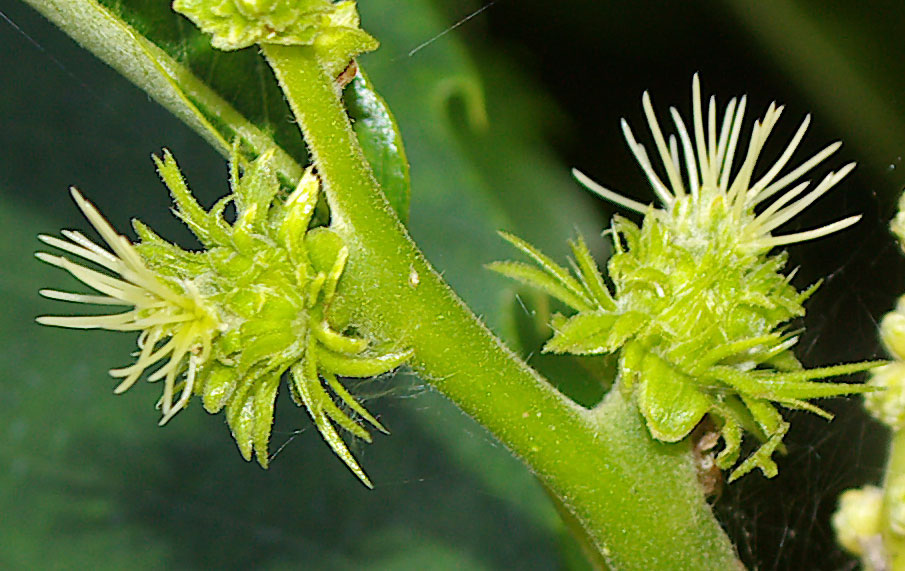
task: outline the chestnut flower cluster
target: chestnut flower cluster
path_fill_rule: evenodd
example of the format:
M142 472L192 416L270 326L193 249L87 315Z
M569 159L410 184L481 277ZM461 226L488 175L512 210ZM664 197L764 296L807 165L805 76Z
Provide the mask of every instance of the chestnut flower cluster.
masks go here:
M114 392L124 392L146 374L148 382L163 381L161 426L186 406L192 395L200 395L204 408L211 413L223 411L243 457L250 461L253 451L262 467L267 467L275 400L281 380L286 378L294 402L305 407L330 447L367 486L371 484L338 433L337 427L370 442L365 422L386 433L384 427L343 387L340 377L370 377L391 371L406 361L411 352L375 345L332 310L349 251L339 236L328 227L309 228L321 188L317 177L309 168L293 191L285 193L271 164L273 153L265 153L249 164L241 165L237 154L231 164L232 192L205 211L189 190L172 155L166 150L162 159L154 157L159 173L175 199L175 213L202 243L203 251L188 251L166 241L136 219L134 227L140 239L136 245L117 233L95 208L73 188L73 198L110 250L98 245L79 232L64 229L62 238L40 236L47 245L82 259L78 263L65 257L39 252L38 258L65 270L101 295L42 290L44 296L62 301L128 308L123 312L104 315L38 317L41 324L81 329L104 329L139 332L136 362L109 372L121 380ZM224 213L231 204L236 212L232 223Z
M491 265L494 270L544 291L575 311L571 316L556 314L552 320L553 336L543 349L548 352L587 355L619 353L619 388L634 397L653 438L667 442L683 441L708 414L725 443L714 461L722 469L734 468L731 481L758 467L768 478L778 473L772 454L780 449L789 425L776 407L806 410L831 419L830 414L811 403L811 399L873 390L868 386L814 381L873 368L877 363L857 363L805 370L791 351L799 336L787 327L789 321L804 315L803 303L817 287L798 292L782 272L787 259L785 253L769 254L774 247L822 237L852 225L861 217L852 216L816 229L778 236L772 234L837 184L854 166L853 162L827 175L808 193L809 181L796 181L838 149L837 142L782 175L810 122L807 117L780 158L759 178L754 179L756 161L783 108L771 103L763 118L755 122L739 167L735 168L747 99L731 99L719 124L714 97L704 111L697 75L692 88L693 122L689 130L675 108L670 110L678 135L665 139L647 93L643 96L643 107L667 181L658 174L644 146L638 143L625 120L622 125L626 140L662 204L662 209L646 205L604 188L575 170L577 179L604 198L645 216L640 226L620 216L614 217L610 231L614 252L607 266L611 290L581 239L572 243L572 272L516 237L503 235L535 263L499 262ZM737 465L745 431L760 441L760 447Z

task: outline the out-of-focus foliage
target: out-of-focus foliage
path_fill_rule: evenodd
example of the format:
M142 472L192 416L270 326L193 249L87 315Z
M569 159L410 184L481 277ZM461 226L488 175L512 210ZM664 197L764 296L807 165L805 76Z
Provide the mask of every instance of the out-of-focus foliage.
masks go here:
M356 394L377 397L366 404L393 431L359 454L377 489L371 493L360 487L311 430L293 433L308 423L281 394L272 447L288 441L267 473L236 459L228 433L194 406L162 430L156 427L155 387L142 386L115 397L105 369L126 363L133 340L126 335L41 329L31 321L50 303L36 297L39 287L66 284L31 258L38 234L77 222L65 187L75 183L125 231L130 216L137 215L188 247L192 240L167 213L170 202L147 157L165 145L175 152L206 207L224 192L225 164L205 143L23 6L9 1L1 10L41 48L1 21L0 162L0 287L5 299L0 324L0 453L6 460L0 478L0 568L111 568L208 567L421 569L557 568L561 527L544 494L516 460L443 399L410 378L364 384ZM604 219L566 175L572 165L640 200L651 194L620 138L618 117L640 118L639 93L649 88L663 106L685 101L692 72L723 99L748 92L754 113L776 98L792 117L817 114L801 155L830 139L844 139L844 156L864 165L820 211L802 219L802 229L859 209L866 220L847 234L791 250L791 266L801 265L799 287L831 274L808 308L809 331L799 355L809 366L868 357L876 350L874 316L891 309L905 273L884 227L903 182L905 63L898 48L905 13L896 2L734 2L557 2L499 0L467 24L436 37L483 4L470 0L360 1L364 27L383 43L360 61L398 118L412 166L411 232L430 258L475 311L527 353L539 349L546 336L525 311L549 312L545 300L513 294L509 284L480 267L510 254L495 229L513 231L561 260L577 226L602 260ZM839 490L864 483L881 463L878 438L857 407L837 406L834 424L804 420L787 438L791 458L776 481L748 478L727 488L717 507L747 563L764 569L839 568L848 560L834 550L828 520ZM201 78L250 78L254 89L220 91L298 157L305 153L278 92L250 49L224 71L217 56L205 55L194 68ZM533 357L533 361L583 403L597 399L608 363ZM160 45L176 53L196 50L187 25L159 34ZM162 32L151 20L134 23L144 31Z

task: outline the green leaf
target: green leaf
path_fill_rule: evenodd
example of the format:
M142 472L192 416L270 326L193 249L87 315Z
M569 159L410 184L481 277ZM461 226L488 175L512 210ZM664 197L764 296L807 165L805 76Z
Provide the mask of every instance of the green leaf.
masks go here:
M727 481L731 482L739 478L755 468L759 468L768 479L777 475L779 469L772 458L772 454L782 445L782 440L789 428L788 424L769 402L761 399L748 398L743 395L742 400L756 422L767 437L766 441L752 454L741 463L730 475Z
M344 100L353 123L353 127L363 151L384 193L400 220L406 223L409 215L410 185L409 164L405 153L401 134L395 119L386 103L375 90L363 71L359 70L344 92Z
M274 402L281 379L281 375L272 375L259 382L254 397L254 411L253 442L257 459L262 467L267 468L269 461L269 445L274 416Z
M579 296L569 287L561 282L557 277L538 267L520 262L507 261L487 263L486 267L491 270L513 279L544 292L573 308L589 309L587 300Z
M268 71L261 58L249 50L228 54L214 50L205 36L170 10L168 2L97 2L93 0L25 0L81 44L143 89L210 142L223 155L229 157L232 141L238 140L253 157L277 144L276 167L288 184L298 179L307 153L296 128L278 119L285 116L286 108L279 90L273 82L261 82L255 90L237 89L248 77L260 77Z
M226 408L226 416L232 435L235 440L241 454L246 461L250 461L253 449L255 429L255 394L252 388L252 383L245 383L238 393L232 398Z
M307 151L295 125L283 120L289 111L266 63L254 50L225 53L211 47L208 37L169 9L169 2L152 3L129 0L123 2L84 0L67 1L45 0L25 0L87 48L141 87L210 142L223 156L230 157L233 141L240 143L240 150L250 159L276 146L273 165L286 186L291 187L301 176L301 166L307 162ZM248 78L257 78L254 89L247 89Z
M317 358L319 365L329 372L342 376L364 378L386 373L399 366L411 356L410 350L396 353L388 353L375 356L352 356L339 354L322 347L318 347Z
M567 269L557 264L554 260L526 241L512 234L501 231L500 235L507 241L529 257L546 273L570 293L572 302L566 302L578 311L591 309L595 306L588 297L580 283L571 275Z
M189 189L173 156L169 150L164 149L162 159L155 155L152 157L159 175L170 192L176 205L176 213L202 244L209 247L214 241L213 236L220 238L223 234L217 234L217 226L212 224L210 215L202 209Z
M336 376L328 372L322 372L322 375L334 393L344 405L350 408L363 419L385 434L389 434L389 432L380 422L357 401L339 381ZM369 435L366 439L369 441Z
M570 241L570 247L573 253L578 275L580 276L581 281L591 298L595 299L604 310L615 310L615 303L604 281L599 268L593 258L583 237L579 235L576 240Z
M554 335L544 347L544 351L558 353L569 353L587 355L609 353L613 351L609 339L614 325L620 316L616 314L603 312L595 312L593 313L580 313L565 321L555 320L553 326L555 331Z
M637 394L639 407L653 436L665 442L678 442L688 435L710 409L713 404L712 399L704 394L698 389L694 380L672 367L664 360L652 354L644 356Z
M208 413L215 414L219 412L227 403L232 395L237 385L239 378L238 372L233 368L218 363L210 365L214 368L207 376L202 389L203 406Z
M635 312L616 314L605 312L587 313L579 313L566 321L558 323L554 321L554 336L544 347L545 351L560 353L569 353L581 355L591 355L615 352L649 320L645 315Z
M771 400L804 399L822 398L841 395L871 392L877 389L866 384L819 382L809 380L845 375L868 370L887 363L882 361L873 361L781 373L765 370L741 371L733 367L717 366L710 369L708 375L730 385L744 394Z

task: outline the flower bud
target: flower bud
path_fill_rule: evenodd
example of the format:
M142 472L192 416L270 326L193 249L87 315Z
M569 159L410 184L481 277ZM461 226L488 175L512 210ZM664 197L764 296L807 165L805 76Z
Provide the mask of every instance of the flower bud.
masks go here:
M855 555L862 556L866 554L866 547L872 544L872 539L881 533L881 519L883 499L883 494L880 488L873 486L865 486L864 488L847 490L840 495L838 507L832 518L831 522L837 536L837 540L846 550Z

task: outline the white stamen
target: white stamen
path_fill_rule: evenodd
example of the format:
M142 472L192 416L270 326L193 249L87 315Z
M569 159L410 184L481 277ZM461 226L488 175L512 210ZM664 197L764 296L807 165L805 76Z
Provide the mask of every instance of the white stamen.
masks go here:
M738 106L730 135L725 162L723 163L719 185L720 188L728 188L729 180L736 151L742 128L745 110L746 110L747 98L743 95Z
M100 305L120 305L127 306L132 304L124 300L106 296L98 296L72 293L46 289L42 289L38 293L46 298L64 301Z
M801 165L783 177L760 192L757 198L751 205L759 203L787 186L794 181L798 179L824 160L830 156L841 147L842 143L839 141L828 146Z
M788 235L774 236L767 239L761 240L761 244L768 248L816 239L842 230L855 224L861 219L861 215L856 215L824 226L816 229Z
M728 192L732 205L740 200L744 204L740 197L747 192L756 162L767 139L782 111L782 107L777 108L775 103L771 103L762 121L755 122L746 157Z
M119 261L108 254L106 256L100 255L96 252L80 245L51 236L43 235L38 235L39 240L51 246L70 253L102 266L112 271L119 271L119 266L123 265ZM64 231L64 236L65 234L70 231Z
M677 138L673 135L670 135L669 143L670 155L673 167L677 172L681 172L681 165L679 157ZM686 194L683 187L680 192L676 192L677 196Z
M765 221L769 220L784 206L800 194L810 185L810 181L806 181L801 183L778 199L762 212L756 216L755 220L752 222L751 227L755 229L759 233L763 233L761 226Z
M650 206L628 198L604 187L592 180L577 169L573 168L572 171L573 176L584 186L589 190L597 194L604 199L634 211L642 214L646 213Z
M135 362L130 366L109 371L114 378L125 377L113 391L118 394L128 389L151 367L162 361L167 361L148 377L151 382L165 378L164 394L161 400L164 423L185 406L193 388L195 368L210 355L212 339L220 331L220 324L214 314L206 307L198 289L192 283L181 283L183 291L164 281L148 268L134 246L123 236L117 234L95 207L74 188L70 190L76 203L113 252L107 251L77 231L65 230L61 234L70 241L50 236L39 236L44 243L79 257L110 271L111 275L78 264L66 258L41 252L36 254L40 260L63 269L102 295L82 294L43 289L40 294L52 299L78 303L129 306L134 308L118 314L78 316L41 316L36 319L40 324L81 329L105 329L123 331L141 331L137 343L140 351ZM184 372L184 358L191 353L183 392L174 404L173 397L176 378Z
M152 358L152 352L161 335L161 330L154 330L150 338L150 342L146 342L148 338L146 330L139 339L138 345L141 347L141 351L136 361L132 366L120 369L115 369L108 371L113 378L126 377L114 390L114 394L120 394L126 391L136 382L147 367L154 364L159 358Z
M629 146L637 161L644 171L654 190L664 205L671 206L674 201L674 197L658 177L653 169L651 163L643 146L637 143L627 122L623 119L621 122L623 133Z
M35 256L46 263L56 266L67 271L85 284L102 293L128 301L132 304L138 303L146 296L147 292L141 288L88 268L76 264L64 258L44 253L39 251Z
M650 98L648 93L644 92L642 99L643 108L648 121L651 132L654 138L655 144L658 150L672 188L672 194L679 196L684 193L680 175L670 159L670 155L663 135L660 128L651 104Z
M642 107L669 184L665 184L657 174L644 146L638 143L626 120L621 121L623 133L630 149L650 182L666 213L684 217L691 216L694 224L712 225L712 205L721 203L730 209L730 223L743 225L735 234L743 242L756 248L786 244L817 238L842 229L856 222L860 217L854 216L813 230L777 237L770 236L770 232L789 221L812 204L841 180L854 168L854 162L835 172L830 172L813 190L802 196L810 183L799 179L835 152L842 143L833 143L785 175L781 174L802 141L810 125L811 115L806 116L781 154L767 171L752 185L752 178L759 158L770 135L782 114L784 107L771 102L762 119L753 123L745 155L737 171L733 173L733 163L740 139L747 103L746 97L729 100L718 129L716 97L711 96L708 101L705 124L699 77L695 73L692 83L692 135L676 108L668 109L677 132L664 137L647 91L642 96ZM642 204L601 186L574 169L576 179L603 198L639 213L657 212ZM794 187L756 216L753 210L756 206L794 183ZM691 200L691 206L672 212L677 201ZM687 177L689 197L681 179L683 162Z
M700 165L703 186L710 187L716 187L716 180L712 177L713 171L707 157L706 140L705 140L701 102L700 84L698 74L693 75L692 90L693 124L697 149L697 154Z
M750 201L756 201L759 192L767 186L778 174L789 160L801 141L810 123L810 115L807 115L796 133L784 152L769 171L756 183L750 188L749 193Z
M712 167L714 174L714 179L717 180L721 178L725 156L728 150L729 136L735 117L734 113L736 108L737 100L733 97L728 104L724 116L717 145L717 153L715 161Z
M93 242L78 231L70 230L63 230L62 233L64 237L68 238L75 243L105 259L111 264L117 266L123 266L122 261L109 252Z
M850 163L841 169L838 173L830 172L821 182L816 188L802 198L778 212L767 222L761 225L762 231L766 233L771 231L792 218L804 210L846 176L854 167L855 163Z
M689 135L682 119L678 111L674 107L670 107L670 112L682 141L690 191L691 195L696 198L699 196L699 191L700 185L694 151Z
M159 422L159 425L162 426L168 422L173 416L184 408L191 396L194 384L198 359L194 356L189 359L188 369L181 394L178 401L170 406L170 411L165 414Z

